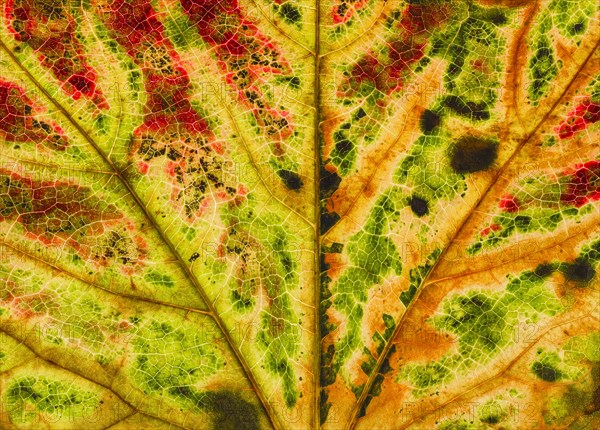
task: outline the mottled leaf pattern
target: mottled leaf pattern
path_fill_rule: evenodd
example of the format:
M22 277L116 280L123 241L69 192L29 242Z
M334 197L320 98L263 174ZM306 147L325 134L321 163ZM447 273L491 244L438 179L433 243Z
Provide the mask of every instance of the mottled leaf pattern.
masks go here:
M600 302L597 273L600 269L600 5L594 0L487 1L271 0L2 0L0 40L0 428L13 429L474 429L590 429L600 427Z

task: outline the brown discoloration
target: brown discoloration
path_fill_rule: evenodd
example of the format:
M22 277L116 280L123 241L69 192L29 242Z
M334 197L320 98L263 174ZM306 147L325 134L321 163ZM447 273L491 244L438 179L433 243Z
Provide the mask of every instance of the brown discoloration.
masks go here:
M525 3L532 3L531 7L527 9L524 17L514 37L513 42L510 44L508 53L509 59L506 72L506 82L503 88L502 101L507 109L507 113L504 130L507 136L509 130L516 128L511 124L515 117L521 124L523 120L520 118L519 105L522 102L525 95L524 82L526 75L529 47L527 41L527 36L530 31L535 19L538 6L538 2L522 2Z
M394 358L402 362L408 362L431 361L438 360L456 347L456 336L448 333L444 333L440 332L427 322L423 321L415 321L411 319L404 322L403 326L404 328L394 340L396 347L397 353Z
M594 398L594 387L589 370L584 371L584 376L575 381L550 383L537 379L530 369L531 365L536 359L538 349L543 348L551 350L561 347L575 336L585 335L598 330L598 321L591 317L582 316L580 319L564 316L547 325L537 325L535 331L521 334L528 335L515 347L506 351L505 359L498 360L488 367L488 371L475 376L473 372L463 375L456 380L445 385L438 391L424 397L413 396L410 387L400 381L393 382L394 375L384 382L384 394L374 399L369 409L372 413L358 421L357 428L364 429L372 428L384 418L390 427L401 429L415 428L424 430L433 428L445 419L455 419L458 413L477 412L472 409L473 404L482 405L488 399L503 395L509 406L518 407L521 413L509 416L519 428L531 428L535 422L543 422L543 417L550 409L550 402L558 399L565 402L567 392L574 387L589 393L590 400ZM567 421L561 423L571 422L584 415L594 402L588 404L572 405L579 411L567 417ZM397 363L398 371L409 361L395 353L391 358L391 362ZM400 403L405 409L402 414L390 414L389 409ZM410 362L418 364L422 360L431 361L428 357L415 356ZM585 359L581 363L583 369L591 369L590 364ZM577 307L577 313L590 307L590 303ZM512 389L516 390L516 397L509 395ZM426 348L420 344L416 348ZM555 425L542 428L555 428ZM385 413L385 417L377 411Z
M326 253L324 256L325 263L328 264L329 267L327 271L327 275L332 279L337 279L342 272L347 268L347 262L342 254L332 253Z
M375 189L372 183L373 182L368 182L363 189L363 194L368 198L369 198L373 197L375 193Z

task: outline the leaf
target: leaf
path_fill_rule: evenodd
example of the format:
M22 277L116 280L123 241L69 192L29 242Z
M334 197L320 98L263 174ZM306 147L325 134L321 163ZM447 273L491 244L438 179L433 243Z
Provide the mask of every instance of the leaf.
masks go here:
M596 1L443 1L161 0L3 0L0 39L0 247L0 427L9 429L394 428L400 429L595 428L599 426L600 299L598 294L600 170L600 9Z

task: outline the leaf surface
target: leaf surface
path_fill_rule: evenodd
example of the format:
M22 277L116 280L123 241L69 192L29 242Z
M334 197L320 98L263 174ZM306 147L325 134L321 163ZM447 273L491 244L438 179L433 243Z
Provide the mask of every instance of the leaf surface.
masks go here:
M595 0L492 1L232 0L3 0L0 39L0 427L10 429L151 429L174 428L380 429L596 428L599 422L600 342L598 282L600 174L600 8Z

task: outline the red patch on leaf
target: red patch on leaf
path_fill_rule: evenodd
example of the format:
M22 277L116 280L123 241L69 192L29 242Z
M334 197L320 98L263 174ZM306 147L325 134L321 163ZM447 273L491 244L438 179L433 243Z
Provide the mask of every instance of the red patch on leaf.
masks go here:
M227 1L181 0L181 4L186 14L196 25L200 37L213 47L220 68L227 83L234 88L239 100L248 107L265 135L275 142L284 140L291 136L294 128L287 111L276 109L270 106L259 87L264 81L264 74L291 75L291 68L280 52L270 40L260 32L256 25L245 17L236 0Z
M6 276L0 276L3 286L2 290L0 290L0 303L4 307L10 308L11 317L22 320L44 315L47 311L45 306L39 306L53 300L52 294L45 292L31 292Z
M138 161L138 167L143 175L148 171L150 162L156 158L167 159L166 172L171 179L172 188L171 199L184 207L189 220L200 217L210 203L207 198L211 195L219 200L232 201L236 198L236 184L227 184L225 178L226 173L222 167L224 160L222 156L225 151L221 142L217 142L208 122L194 109L190 100L192 89L188 72L169 40L164 35L164 28L149 0L114 0L102 9L101 16L114 39L124 48L132 59L143 71L147 99L143 124L135 130L130 156ZM235 13L231 5L208 1L200 3L182 1L196 13L209 20L215 16L213 9L219 6ZM240 49L232 40L238 36L231 32L226 40L228 48L239 53ZM216 40L218 34L207 28L204 36L209 40Z
M591 124L598 122L600 119L600 105L592 102L591 100L587 100L576 107L570 112L568 113L567 117L555 130L560 139L566 139L572 137L577 132L586 129Z
M494 231L499 231L501 228L501 226L497 224L492 224L492 225L481 230L480 234L482 237L487 235Z
M513 213L518 211L520 207L517 199L513 196L509 195L505 196L500 200L499 207L506 212Z
M376 52L368 52L352 67L349 77L343 86L343 95L350 96L358 91L361 84L366 81L371 82L377 90L384 94L389 95L402 89L406 78L407 71L423 57L426 45L433 30L447 18L447 8L442 6L408 5L404 10L397 27L400 35L387 41L387 48L384 53Z
M149 164L145 162L142 161L138 162L138 171L144 175L148 173L149 169Z
M35 119L34 113L43 110L39 107L35 106L33 102L25 95L25 91L19 86L0 79L0 136L8 141L40 143L50 149L57 150L63 150L67 147L68 143L67 139L62 129L55 125Z
M44 0L8 0L5 6L4 13L9 25L9 30L17 41L27 44L38 54L39 60L43 66L49 68L61 83L64 91L76 100L83 96L90 99L100 109L108 109L108 103L100 90L96 86L97 75L94 69L88 65L83 52L83 46L76 36L76 21L67 11L61 2L55 2Z
M354 15L357 12L362 9L368 4L368 0L341 0L340 4L333 6L332 10L333 20L334 24L340 24L348 22Z
M561 196L561 202L580 207L590 202L600 200L600 161L594 160L575 166L575 172L570 175L570 180L568 184L567 189Z

